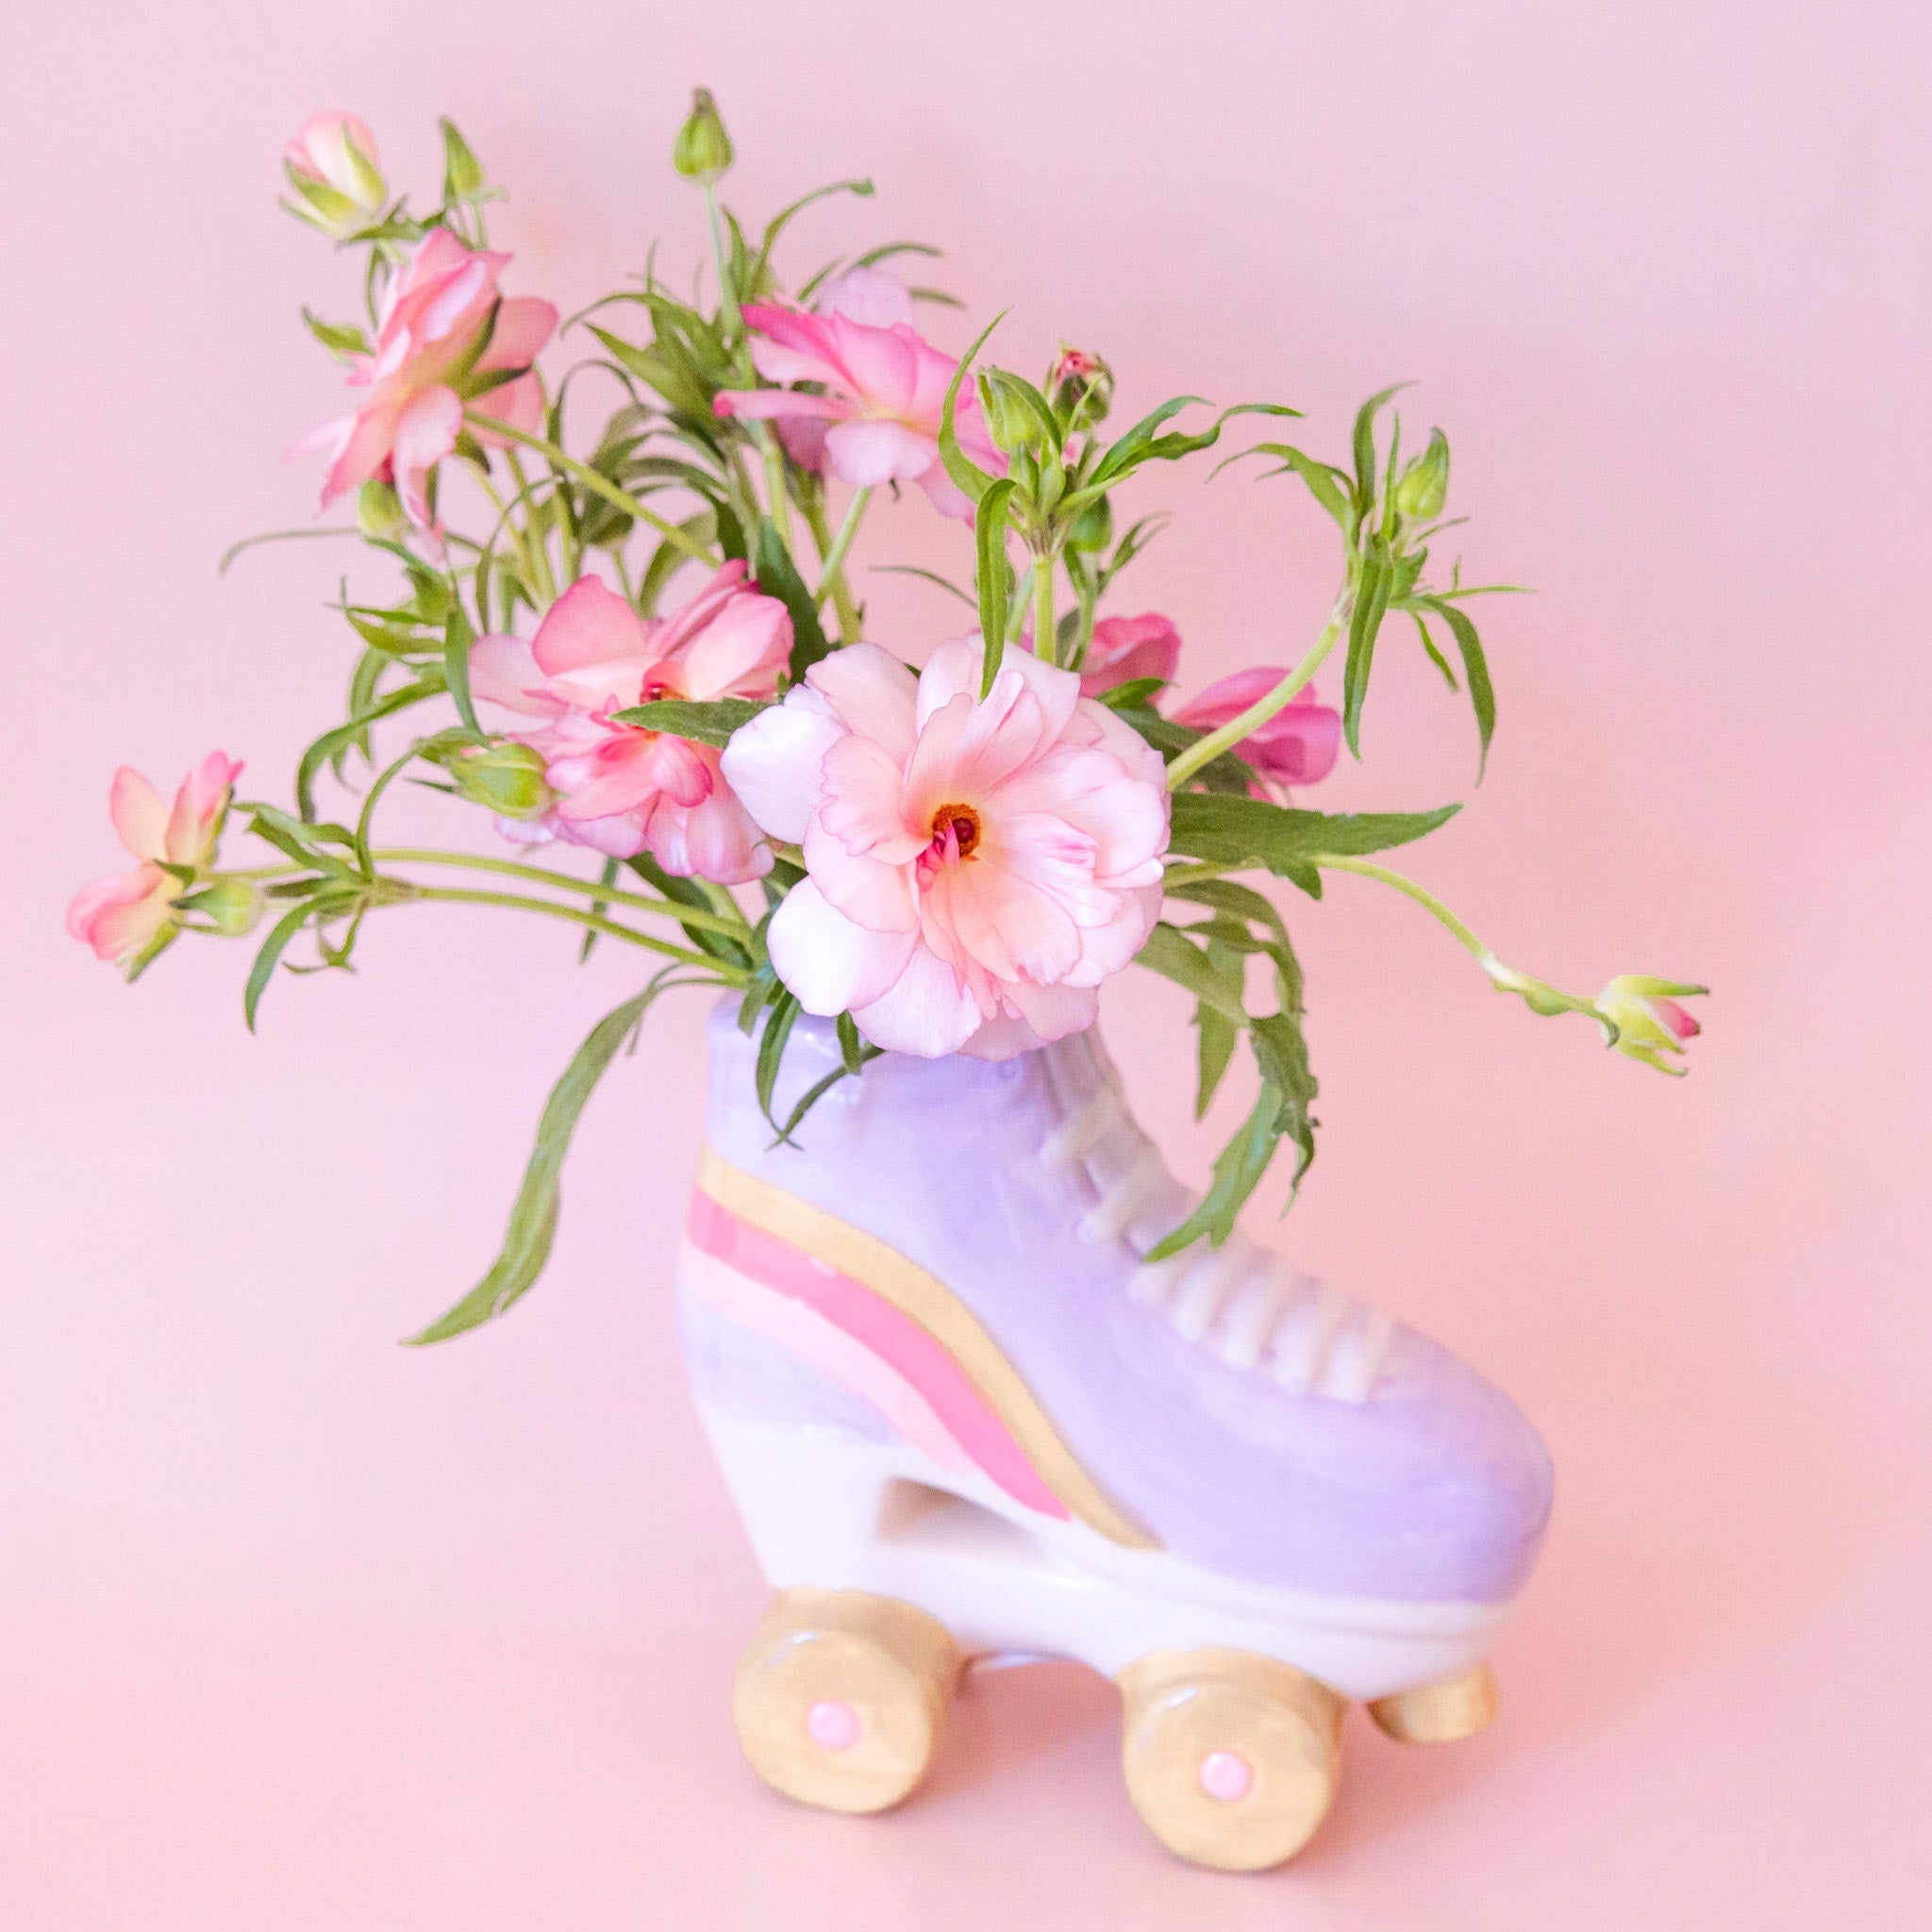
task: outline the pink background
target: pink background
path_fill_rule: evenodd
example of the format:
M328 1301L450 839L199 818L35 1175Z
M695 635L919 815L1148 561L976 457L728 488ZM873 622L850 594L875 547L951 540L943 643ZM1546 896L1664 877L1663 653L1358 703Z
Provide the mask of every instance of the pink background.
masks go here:
M1932 311L1928 34L1920 8L1723 4L1079 7L329 5L198 4L183 9L35 6L11 25L0 108L5 246L8 928L0 1205L0 1922L26 1932L545 1932L649 1924L1672 1928L1923 1925L1928 1851L1926 1114L1928 759L1926 314ZM680 1390L668 1310L668 1251L701 1127L697 1008L665 1008L585 1121L551 1275L500 1327L425 1355L393 1343L470 1283L491 1251L545 1089L584 1030L631 982L619 959L575 971L568 940L450 908L378 920L357 975L278 983L253 1041L238 1024L245 950L184 946L130 993L59 932L67 893L114 861L102 799L122 758L167 782L217 742L276 789L347 675L330 596L347 547L316 542L213 564L233 537L309 519L317 476L276 457L339 393L296 308L347 309L345 270L273 208L278 143L313 107L351 106L378 128L392 175L433 194L434 113L452 110L503 182L512 285L575 305L638 265L652 235L690 261L697 209L663 163L689 86L717 86L741 150L731 198L759 211L823 179L871 171L881 193L803 223L791 263L902 232L946 242L945 276L1029 366L1063 334L1114 359L1128 408L1180 391L1293 400L1330 450L1362 393L1414 375L1409 422L1450 429L1471 568L1540 587L1488 614L1504 722L1476 807L1414 862L1507 957L1576 987L1625 969L1682 973L1716 986L1691 1078L1675 1087L1498 999L1419 912L1356 881L1292 913L1308 965L1326 1147L1288 1235L1299 1258L1441 1334L1516 1394L1554 1445L1561 1494L1545 1564L1498 1658L1506 1712L1491 1736L1442 1755L1405 1754L1354 1721L1336 1815L1297 1866L1250 1882L1190 1873L1141 1835L1116 1775L1113 1692L1068 1667L999 1675L972 1690L930 1793L870 1825L808 1815L765 1794L736 1757L726 1687L761 1591ZM1184 510L1114 608L1169 609L1190 641L1189 681L1301 648L1330 591L1334 540L1285 483L1201 482L1206 468L1137 485L1139 505ZM1320 801L1418 806L1470 794L1472 727L1392 630L1358 771ZM1110 1031L1148 1122L1197 1177L1214 1143L1188 1124L1180 1003L1122 984ZM873 578L874 634L917 657L952 623L937 591ZM963 571L959 538L913 501L866 540Z

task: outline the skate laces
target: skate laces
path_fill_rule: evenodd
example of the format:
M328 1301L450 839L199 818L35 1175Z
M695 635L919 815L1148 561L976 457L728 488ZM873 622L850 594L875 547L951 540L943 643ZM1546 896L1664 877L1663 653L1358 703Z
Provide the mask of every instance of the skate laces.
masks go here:
M1259 1247L1236 1228L1218 1250L1199 1243L1160 1262L1140 1261L1128 1288L1134 1301L1161 1311L1181 1335L1240 1369L1266 1374L1290 1391L1357 1403L1367 1399L1392 1331L1388 1316L1358 1305ZM1103 1068L1098 1087L1048 1137L1040 1153L1046 1165L1082 1174L1097 1197L1077 1226L1078 1239L1094 1246L1122 1241L1138 1259L1192 1209L1193 1198L1168 1173L1158 1150L1131 1116L1111 1068Z

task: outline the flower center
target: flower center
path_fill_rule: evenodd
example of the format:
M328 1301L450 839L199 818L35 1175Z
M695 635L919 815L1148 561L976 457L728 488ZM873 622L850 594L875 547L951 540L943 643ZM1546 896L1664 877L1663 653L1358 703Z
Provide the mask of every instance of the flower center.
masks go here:
M943 849L949 831L957 842L958 856L963 859L972 855L981 838L981 822L977 811L969 805L961 803L941 804L933 814L930 825L935 846Z

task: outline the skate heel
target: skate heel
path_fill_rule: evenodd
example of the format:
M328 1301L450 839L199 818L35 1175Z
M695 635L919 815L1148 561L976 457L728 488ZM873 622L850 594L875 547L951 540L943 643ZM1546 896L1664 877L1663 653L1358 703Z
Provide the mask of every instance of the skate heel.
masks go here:
M1328 1810L1339 1774L1341 1698L1308 1675L1274 1658L1233 1650L1203 1649L1158 1653L1140 1659L1119 1674L1124 1696L1123 1765L1128 1791L1144 1823L1168 1849L1186 1861L1227 1871L1257 1871L1286 1861L1305 1844Z
M1490 1664L1482 1662L1454 1678L1408 1690L1371 1701L1367 1707L1374 1722L1390 1737L1408 1743L1440 1743L1458 1740L1486 1729L1497 1714L1497 1690Z
M952 1638L933 1617L905 1602L862 1591L796 1588L777 1591L738 1666L732 1710L740 1744L753 1768L772 1788L804 1805L848 1813L880 1812L903 1801L917 1787L932 1760L963 1659Z

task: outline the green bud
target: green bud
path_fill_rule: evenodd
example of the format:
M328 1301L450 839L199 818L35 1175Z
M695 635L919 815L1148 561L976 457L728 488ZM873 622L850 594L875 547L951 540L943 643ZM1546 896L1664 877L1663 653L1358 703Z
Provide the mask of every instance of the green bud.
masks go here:
M440 123L444 147L444 176L443 198L446 205L476 196L485 186L486 176L482 166L453 122L444 116Z
M1037 453L1045 441L1045 430L1040 417L1038 392L1018 376L998 368L988 368L977 373L977 389L988 429L993 442L1006 454Z
M1109 499L1104 495L1081 510L1068 534L1067 542L1070 549L1082 552L1100 552L1108 547L1112 539L1113 525Z
M1445 435L1436 428L1425 450L1407 465L1396 481L1395 505L1400 515L1416 520L1428 520L1441 514L1446 500L1450 456Z
M1101 423L1109 412L1114 385L1113 372L1100 356L1063 344L1047 380L1053 408L1069 432Z
M545 780L545 761L536 750L514 741L502 741L481 749L459 753L446 765L459 794L507 819L526 820L540 816L555 803L557 795Z
M734 158L732 142L709 90L701 87L694 92L692 108L679 129L674 145L673 165L681 175L707 184L715 182L731 167Z
M401 538L407 527L407 519L393 484L372 478L360 486L357 500L357 520L361 533L370 540L394 541Z
M254 881L231 875L219 876L181 905L207 915L217 933L226 937L243 937L255 927L266 908L266 897Z

